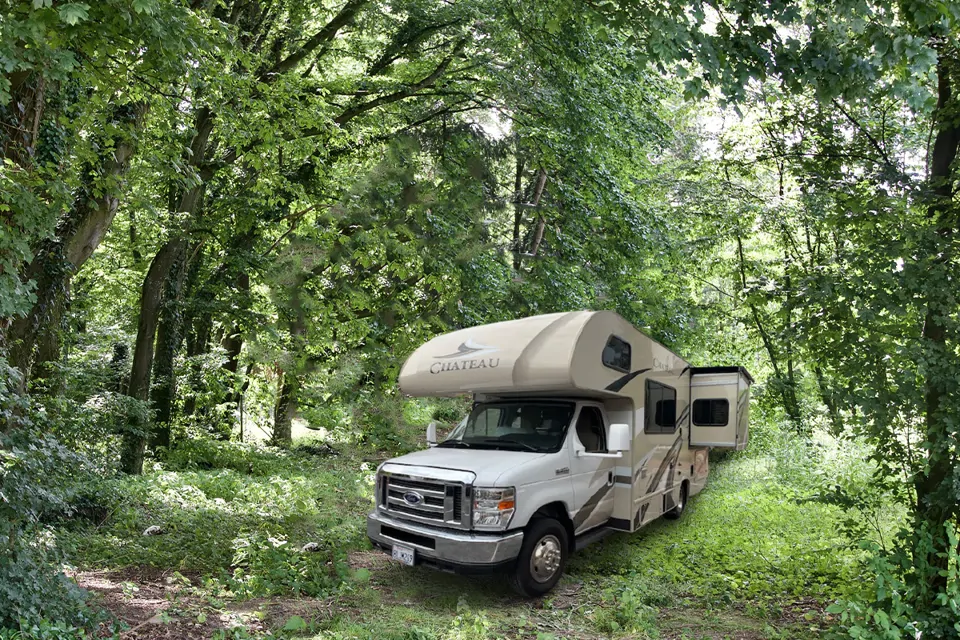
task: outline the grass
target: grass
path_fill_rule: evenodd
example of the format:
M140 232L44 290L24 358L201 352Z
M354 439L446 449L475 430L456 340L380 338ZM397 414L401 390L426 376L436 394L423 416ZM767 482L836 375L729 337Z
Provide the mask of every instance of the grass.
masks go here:
M59 529L59 539L80 571L152 566L168 577L175 569L188 577L180 596L193 600L212 614L252 606L266 622L255 627L207 629L215 637L283 636L336 640L352 638L404 639L557 638L806 638L824 626L824 604L856 588L862 558L846 544L837 524L845 515L836 507L800 499L827 475L850 474L849 463L835 464L835 454L811 458L773 451L737 454L715 464L706 490L691 500L681 521L658 521L633 534L616 534L574 556L556 592L539 601L525 601L512 594L502 577L468 578L396 565L366 543L364 517L372 501L372 471L389 454L338 445L336 454L307 439L288 453L259 445L197 443L179 451L167 466L140 477L114 480L90 493L98 517L67 523ZM162 528L161 535L142 535L153 524ZM411 445L420 438L420 430L405 435ZM312 542L317 550L307 554L299 549Z

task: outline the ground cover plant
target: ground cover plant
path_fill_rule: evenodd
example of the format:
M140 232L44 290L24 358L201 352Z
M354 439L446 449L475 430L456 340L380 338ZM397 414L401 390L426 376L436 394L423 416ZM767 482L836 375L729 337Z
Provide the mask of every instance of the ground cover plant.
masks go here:
M91 590L93 607L106 607L113 619L100 625L136 637L477 638L577 637L720 638L801 638L828 630L832 616L824 611L838 599L861 596L869 556L844 533L842 522L855 513L818 497L841 482L850 490L867 487L871 472L858 447L822 434L816 447L776 424L756 426L756 447L715 460L709 487L693 500L681 521L657 521L634 535L616 534L576 555L555 594L533 602L516 597L503 578L453 576L427 569L401 567L366 543L364 518L372 503L372 474L381 459L396 453L306 436L288 450L255 443L210 442L183 450L145 475L118 478L87 497L100 506L93 521L82 516L57 523L56 534L79 583ZM422 441L422 424L401 431L405 451ZM899 522L892 501L879 521L888 534ZM39 627L22 637L43 637Z

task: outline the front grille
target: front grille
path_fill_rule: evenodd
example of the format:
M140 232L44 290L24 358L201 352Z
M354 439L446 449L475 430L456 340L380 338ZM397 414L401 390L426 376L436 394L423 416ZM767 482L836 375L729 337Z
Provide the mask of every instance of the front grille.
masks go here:
M467 528L469 524L469 514L465 515L463 510L465 485L458 483L448 483L387 473L383 475L379 500L379 507L396 517L439 526L452 526L458 528ZM417 504L410 504L403 496L412 492L419 494L423 499Z

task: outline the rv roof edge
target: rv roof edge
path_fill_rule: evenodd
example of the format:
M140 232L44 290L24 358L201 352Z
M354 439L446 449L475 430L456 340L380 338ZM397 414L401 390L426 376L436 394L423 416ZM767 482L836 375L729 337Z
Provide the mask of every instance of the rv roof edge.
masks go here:
M746 377L750 384L754 384L755 380L745 367L739 366L706 366L702 367L691 367L691 375L718 373L740 373Z
M444 396L468 393L491 395L577 395L597 398L634 397L641 392L644 374L666 379L683 376L689 369L688 363L664 346L637 329L615 312L582 310L535 316L463 329L437 336L414 351L402 367L398 382L403 393L413 396Z

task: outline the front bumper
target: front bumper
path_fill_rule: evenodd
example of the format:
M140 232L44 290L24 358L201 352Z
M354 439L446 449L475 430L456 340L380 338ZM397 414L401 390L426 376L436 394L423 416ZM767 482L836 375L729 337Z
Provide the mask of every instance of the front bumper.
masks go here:
M376 510L367 515L367 532L372 544L386 551L390 551L395 543L416 549L417 564L422 563L461 573L486 572L509 566L519 554L523 540L523 531L497 533L472 533L426 526L390 517Z

